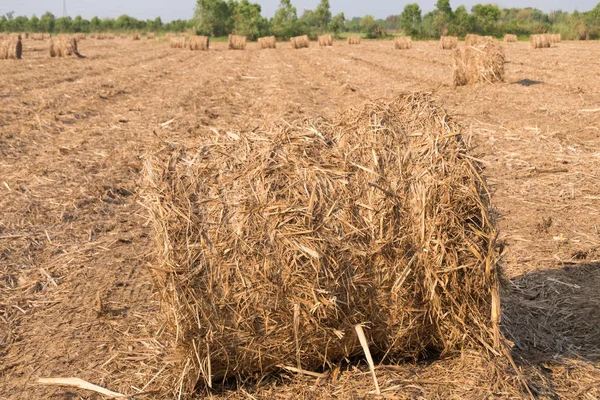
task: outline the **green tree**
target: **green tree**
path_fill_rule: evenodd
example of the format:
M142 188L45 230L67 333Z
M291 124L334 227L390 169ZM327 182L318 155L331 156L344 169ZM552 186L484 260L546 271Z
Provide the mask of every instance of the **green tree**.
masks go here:
M373 31L377 28L377 24L373 16L371 15L365 15L360 21L360 31L369 35L373 33Z
M498 34L500 32L495 32L496 24L500 16L500 11L498 6L489 4L484 5L478 4L472 7L471 12L474 18L477 32L486 35Z
M233 8L232 12L233 16L233 32L240 35L246 36L252 40L254 40L267 33L268 27L268 22L261 14L261 6L256 3L251 3L247 0L242 0L241 2L233 4Z
M330 9L330 5L329 0L321 0L321 1L317 8L315 9L314 14L316 24L319 28L323 30L327 28L328 24L331 22L332 16Z
M412 3L405 6L403 11L400 16L400 23L401 27L406 35L414 36L419 34L422 20L421 11L420 6L416 3Z
M450 30L452 34L459 36L464 36L469 33L473 31L473 27L472 18L469 14L465 6L460 5L454 12L454 18L453 23Z
M232 14L232 2L229 4L222 0L197 0L195 12L195 18L197 21L198 30L207 35L224 36L231 32Z
M73 32L72 22L73 22L71 18L69 17L60 17L62 18L58 18L55 22L54 31L57 32L62 33L66 33Z
M344 13L339 13L333 17L329 25L329 29L333 32L335 37L339 37L339 33L344 29L345 23L345 17Z
M56 22L55 16L51 13L47 12L42 15L42 16L39 23L40 31L44 32L51 33L54 31L55 22Z
M38 32L40 28L39 26L40 22L39 18L34 14L29 20L27 30L31 31L32 32Z
M96 32L100 31L102 23L102 21L96 16L94 16L90 21L90 32Z
M434 20L437 27L437 34L438 36L447 34L449 30L449 26L451 25L453 18L453 14L451 6L449 0L438 0L436 3L436 8Z
M299 27L296 7L293 7L290 0L281 0L278 8L271 22L271 28L274 35L278 37L288 39L298 33L298 27Z

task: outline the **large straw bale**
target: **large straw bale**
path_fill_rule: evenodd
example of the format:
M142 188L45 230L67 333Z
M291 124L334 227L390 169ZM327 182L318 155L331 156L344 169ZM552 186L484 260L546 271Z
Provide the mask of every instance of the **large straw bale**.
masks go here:
M309 46L310 40L308 36L306 35L301 35L303 36L292 37L290 40L291 45L293 49L308 48Z
M228 49L231 50L245 50L246 48L247 37L245 36L233 35L229 35L228 44Z
M276 40L275 36L269 36L267 37L262 37L258 39L258 44L261 49L272 49L276 48Z
M209 37L207 36L191 36L189 42L189 46L190 50L208 50L209 48Z
M182 48L182 49L186 47L186 38L184 37L171 37L169 41L169 44L171 48Z
M333 39L331 35L320 35L322 36L318 36L318 42L319 46L332 46L333 44Z
M504 42L511 43L517 42L518 40L518 39L517 35L511 34L506 34L504 37Z
M552 43L549 35L545 34L541 34L537 35L531 35L530 38L530 46L532 49L543 48L550 48Z
M0 59L22 59L22 40L20 35L9 35L0 40Z
M394 43L395 50L396 49L411 49L412 47L412 40L410 36L407 36L403 37L399 37L395 38Z
M59 36L50 39L48 43L49 47L49 53L50 57L65 57L74 56L81 57L78 51L77 45L77 41L74 37L64 36Z
M153 221L159 265L154 269L175 350L166 374L172 378L172 390L186 396L197 388L220 385L227 379L258 380L287 366L314 371L362 354L354 326L363 324L371 351L377 356L419 358L433 354L450 356L465 349L497 351L503 345L498 326L500 316L496 264L495 229L488 213L488 194L481 178L479 165L468 155L459 127L427 94L409 94L390 101L369 102L330 121L309 122L297 128L287 124L273 128L202 138L197 146L168 145L146 159L144 196Z
M453 57L453 81L455 86L460 86L478 83L492 83L504 81L504 70L505 56L501 45L496 40L483 40L480 44L468 46L462 51L458 49L454 50Z
M361 43L361 37L359 36L349 36L348 39L348 44L352 45L356 45Z
M442 36L440 40L441 48L444 50L452 50L457 48L458 44L458 37L448 36Z

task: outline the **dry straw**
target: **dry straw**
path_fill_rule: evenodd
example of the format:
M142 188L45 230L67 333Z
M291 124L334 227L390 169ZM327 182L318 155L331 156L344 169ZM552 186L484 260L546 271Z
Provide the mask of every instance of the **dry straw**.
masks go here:
M35 33L31 35L31 39L33 40L40 41L45 39L44 34L42 33Z
M22 59L22 40L20 35L9 35L0 40L0 59Z
M209 48L209 37L207 36L191 36L189 40L189 46L190 50L194 51L195 50L208 50Z
M169 41L169 44L171 48L182 48L182 49L186 47L186 38L184 37L171 37Z
M552 43L551 40L550 35L544 34L540 34L538 35L531 35L530 38L530 46L532 49L545 48L550 48Z
M245 36L233 35L229 35L228 44L228 49L231 50L245 50L246 48L247 37Z
M499 329L500 307L496 266L495 230L489 215L489 195L481 178L480 167L468 154L459 127L427 94L409 94L390 101L369 102L330 121L321 120L318 126L308 123L296 128L288 124L268 130L253 130L233 135L203 138L199 147L168 145L148 158L145 169L145 202L150 210L159 263L154 270L174 347L172 362L165 373L173 392L186 396L199 388L219 386L230 377L240 382L255 381L282 370L316 371L333 366L347 358L364 354L354 326L362 324L371 353L380 359L419 358L432 354L452 355L468 348L499 355L503 348Z
M58 36L50 39L48 43L49 47L49 53L50 57L66 57L73 56L82 57L78 52L77 45L77 41L74 37L64 36Z
M453 81L455 86L460 86L478 83L492 83L504 81L504 67L505 57L504 52L501 46L497 41L481 38L479 44L465 47L463 51L456 49L453 54Z
M467 47L472 46L476 46L490 42L495 42L495 41L492 36L482 36L474 34L467 34L465 40L465 46Z
M348 44L352 45L356 45L361 43L361 37L359 36L349 36L348 39Z
M556 44L561 42L562 38L561 34L550 34L548 35L551 42L552 43Z
M449 50L456 49L458 45L458 39L457 37L447 36L442 36L440 40L441 48L444 50Z
M275 36L269 36L267 37L263 37L258 39L258 44L261 49L272 49L276 48L276 40Z
M154 32L147 32L146 36L147 40L155 39L155 37L156 37Z
M319 46L332 46L333 44L333 39L331 35L321 35L323 36L318 36L318 42Z
M132 40L141 40L141 34L139 33L134 33L132 36Z
M504 37L504 42L511 43L513 43L518 41L517 35L511 34L506 34Z
M307 35L303 35L301 36L293 37L290 39L291 47L295 49L306 48L310 47L309 46L310 41L308 36Z
M411 37L407 36L405 37L399 37L395 38L394 43L395 50L396 49L411 49L412 47L412 41Z

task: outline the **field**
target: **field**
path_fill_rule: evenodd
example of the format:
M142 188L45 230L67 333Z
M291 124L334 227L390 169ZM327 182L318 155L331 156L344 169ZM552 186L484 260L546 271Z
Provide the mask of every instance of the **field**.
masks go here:
M103 40L86 39L78 43L83 59L50 59L43 42L24 41L23 60L0 60L0 399L98 398L88 392L36 384L37 377L78 377L122 393L153 396L144 385L160 373L159 303L148 268L153 262L152 232L139 192L144 155L159 143L184 141L206 131L219 135L260 127L269 122L333 116L347 108L369 100L414 91L427 91L466 128L472 156L482 161L498 219L505 283L503 291L503 322L517 365L531 382L531 391L543 398L600 399L600 81L600 44L593 42L563 42L549 49L530 50L528 42L506 44L506 83L453 88L451 52L441 50L437 42L414 42L412 50L396 51L390 41L365 41L355 46L336 41L333 47L296 50L281 42L275 50L261 50L252 42L245 51L228 51L225 43L212 43L210 52L173 49L161 41ZM385 398L483 398L509 395L495 392L485 378L458 368L453 360L427 360L422 363L377 368ZM367 368L344 367L343 373L330 380L293 376L270 384L252 395L261 398L361 398L373 388ZM238 390L233 397L253 398L249 388Z

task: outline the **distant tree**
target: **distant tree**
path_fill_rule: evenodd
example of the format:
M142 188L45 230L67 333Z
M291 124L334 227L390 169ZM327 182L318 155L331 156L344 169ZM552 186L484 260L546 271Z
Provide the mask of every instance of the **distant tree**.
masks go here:
M500 16L500 11L498 6L489 4L484 5L478 4L472 7L471 12L474 18L478 33L486 35L491 35L497 33L495 30L496 23Z
M198 30L205 34L217 36L224 36L231 32L232 15L231 4L226 3L224 0L197 0L195 12L195 18L197 21Z
M33 32L38 32L40 28L39 26L40 22L39 18L34 14L29 20L28 23L27 30Z
M335 37L339 37L339 33L344 29L345 21L345 17L344 13L339 13L333 17L329 25L329 29L333 32Z
M92 32L96 32L100 31L102 23L100 19L96 16L94 16L90 21L90 31Z
M438 0L436 3L436 7L434 19L435 23L437 27L437 37L444 35L448 33L449 27L453 19L453 14L451 6L449 0Z
M55 16L51 13L50 12L46 12L41 16L39 24L40 30L40 31L50 33L54 31L55 22L56 22Z
M375 30L378 27L376 22L373 16L371 15L365 15L360 21L360 28L361 32L365 33L370 36Z
M400 21L401 27L406 35L414 36L419 34L422 20L421 13L421 9L417 3L412 3L405 6L403 11L400 17Z
M290 0L281 0L278 8L271 22L271 28L274 35L281 38L290 38L298 33L298 20L296 8L292 5Z
M247 0L243 0L238 3L232 3L233 32L240 35L247 36L249 39L254 40L266 34L268 30L268 22L261 14L261 6L256 3L251 3Z
M473 20L465 7L461 5L454 11L454 20L451 26L450 31L451 34L459 36L464 36L469 33L474 31L473 28Z
M23 32L27 30L28 24L28 18L25 16L18 16L8 21L8 24L10 31L17 32Z
M330 5L329 0L321 0L321 1L317 8L315 9L314 14L315 21L317 26L322 30L326 29L329 23L331 22L332 16L330 9Z

